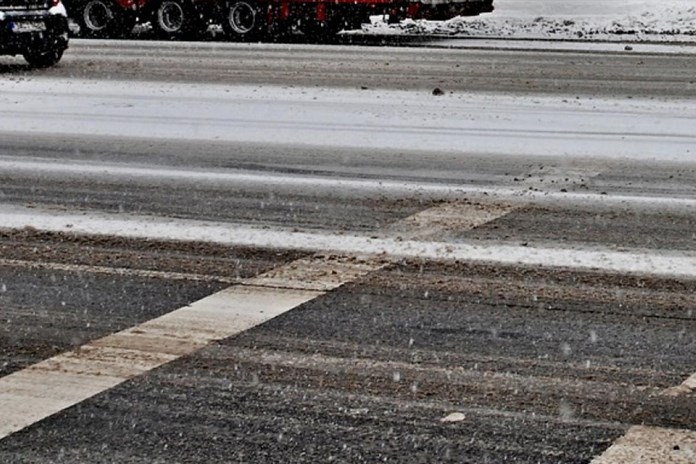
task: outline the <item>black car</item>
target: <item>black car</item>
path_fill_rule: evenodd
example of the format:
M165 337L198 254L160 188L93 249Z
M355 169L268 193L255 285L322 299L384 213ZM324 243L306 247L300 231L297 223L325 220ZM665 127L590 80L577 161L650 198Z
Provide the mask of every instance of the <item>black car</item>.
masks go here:
M31 66L38 67L48 67L58 63L68 46L68 24L66 11L60 0L0 0L0 55L22 55Z

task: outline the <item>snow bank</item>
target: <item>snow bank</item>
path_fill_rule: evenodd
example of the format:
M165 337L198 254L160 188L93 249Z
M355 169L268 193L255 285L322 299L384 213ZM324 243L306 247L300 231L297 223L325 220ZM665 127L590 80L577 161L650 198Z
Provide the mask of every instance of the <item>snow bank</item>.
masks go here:
M692 0L663 0L659 1L633 0L616 1L606 0L577 0L564 2L545 0L496 0L496 12L476 17L458 17L448 21L420 21L407 20L398 25L389 25L383 22L378 22L365 28L366 33L421 35L443 35L459 37L492 37L534 39L628 40L675 41L696 42L696 2Z

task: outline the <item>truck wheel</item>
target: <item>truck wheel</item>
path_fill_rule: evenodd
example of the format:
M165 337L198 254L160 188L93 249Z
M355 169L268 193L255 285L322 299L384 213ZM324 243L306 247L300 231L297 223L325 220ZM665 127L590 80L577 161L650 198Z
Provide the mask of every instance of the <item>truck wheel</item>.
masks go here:
M81 35L88 37L118 37L130 34L135 24L135 16L120 9L109 0L89 0L77 7L78 11L73 14L77 21L80 27Z
M53 50L30 50L23 54L24 57L31 67L38 68L48 68L58 63L62 57L64 50L62 49L55 49Z
M250 40L259 38L267 27L267 22L262 10L253 2L246 0L232 0L224 10L225 14L222 21L222 25L225 32L229 37L244 40Z
M163 0L155 10L152 24L155 31L160 38L172 39L192 38L200 34L203 29L200 18L196 13L194 7L184 0Z

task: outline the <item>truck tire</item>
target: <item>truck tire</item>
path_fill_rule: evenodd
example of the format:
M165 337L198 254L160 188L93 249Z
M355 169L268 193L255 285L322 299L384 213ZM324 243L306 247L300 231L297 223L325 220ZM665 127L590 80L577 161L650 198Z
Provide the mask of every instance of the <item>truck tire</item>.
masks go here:
M238 40L256 40L263 36L268 30L267 18L265 17L264 12L256 3L251 0L233 0L227 4L223 12L222 25L224 30L228 37Z
M109 0L88 0L75 6L77 11L71 12L71 16L75 18L80 27L80 34L85 37L122 37L130 34L135 24L135 16L129 12L124 11Z
M155 32L160 38L169 39L184 39L195 38L202 34L203 30L203 24L194 7L187 0L163 0L158 5L153 14L152 25Z
M53 66L59 62L65 50L59 47L58 49L44 50L31 50L24 53L23 56L32 68L47 68Z

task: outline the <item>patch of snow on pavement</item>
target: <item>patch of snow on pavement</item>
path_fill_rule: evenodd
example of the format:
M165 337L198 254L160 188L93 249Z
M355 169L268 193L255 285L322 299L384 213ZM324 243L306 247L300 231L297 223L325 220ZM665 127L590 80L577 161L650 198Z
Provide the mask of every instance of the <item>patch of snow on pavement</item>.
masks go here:
M495 12L475 17L459 17L446 21L406 20L396 26L380 22L365 27L364 32L377 34L440 35L460 37L487 37L533 39L563 39L639 41L669 41L696 42L696 3L692 0L628 0L620 1L598 0L577 0L564 2L544 0L495 0Z
M301 250L311 252L334 252L342 254L362 256L373 255L388 259L409 258L448 261L467 261L577 269L591 269L612 272L696 279L696 254L681 252L677 255L647 250L621 251L602 249L536 247L506 243L453 243L383 238L316 232L298 232L279 229L262 229L228 223L121 214L85 213L72 214L6 205L0 205L0 229L16 229L29 227L37 230L67 233L179 241L202 241L234 246Z
M694 162L696 102L689 100L655 100L584 97L499 95L455 93L435 97L429 92L341 89L291 88L272 86L226 86L222 85L141 83L134 87L130 82L50 79L37 77L29 81L0 81L0 112L13 117L0 119L0 137L2 132L142 137L171 140L203 140L227 142L402 150L419 150L432 153L482 154L617 158Z

